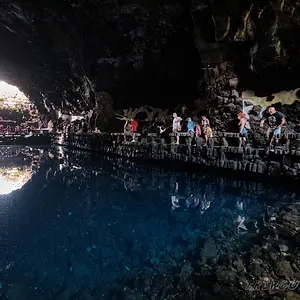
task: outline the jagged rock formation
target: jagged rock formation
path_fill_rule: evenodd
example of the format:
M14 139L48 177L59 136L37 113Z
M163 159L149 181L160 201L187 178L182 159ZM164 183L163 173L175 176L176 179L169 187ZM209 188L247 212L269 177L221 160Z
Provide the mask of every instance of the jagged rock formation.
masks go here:
M287 89L295 89L299 83L295 75L300 63L296 59L299 54L299 42L295 40L295 33L299 32L300 20L300 1L241 1L235 0L228 2L219 0L210 4L199 1L193 1L193 13L196 31L196 43L201 55L204 64L219 64L225 61L233 61L235 70L241 81L241 85L245 88L252 88L257 91L268 94Z
M248 1L233 0L229 2L200 0L187 1L183 0L158 2L154 0L119 1L111 0L103 2L91 0L87 1L72 0L62 1L58 5L49 0L37 1L32 5L21 0L3 1L0 8L0 37L2 41L0 51L0 79L16 85L29 95L34 102L38 103L40 108L49 110L59 107L64 111L77 110L81 111L95 106L94 92L105 92L111 95L117 107L124 107L135 104L140 105L146 104L170 106L179 99L183 102L196 99L198 95L196 84L201 87L201 67L212 65L232 66L227 73L233 71L240 80L240 88L261 92L264 96L284 89L293 90L300 86L296 75L299 67L300 42L298 38L300 30L300 7L299 2L289 0L275 1Z

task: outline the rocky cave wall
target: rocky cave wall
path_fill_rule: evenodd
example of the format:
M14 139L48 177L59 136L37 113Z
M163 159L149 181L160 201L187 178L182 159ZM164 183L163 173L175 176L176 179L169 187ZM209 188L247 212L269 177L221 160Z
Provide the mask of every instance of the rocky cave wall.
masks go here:
M37 1L33 4L19 0L5 1L0 7L0 36L2 41L0 49L0 79L17 85L37 103L44 102L41 107L59 107L66 111L74 109L81 111L94 104L94 92L108 92L112 97L117 108L129 105L154 104L167 107L177 98L195 98L197 94L197 79L201 71L200 58L193 40L193 26L188 5L182 1L119 1L115 0L102 2L94 1L61 1L57 3L49 0Z
M300 50L300 43L297 37L300 31L300 1L284 0L277 1L269 0L255 1L247 0L243 1L239 0L224 1L220 0L205 3L194 0L192 4L193 19L195 24L196 44L204 64L218 64L228 61L234 62L234 68L240 80L241 88L255 90L258 94L263 96L286 89L294 89L299 86L299 80L297 75L300 64L299 58Z
M209 100L208 111L216 130L229 131L235 132L238 128L236 120L237 114L243 110L242 95L245 101L244 105L250 105L254 108L249 112L251 123L258 140L265 140L258 127L261 109L273 105L283 111L290 123L286 130L290 132L299 129L300 117L300 102L299 89L300 85L298 70L300 65L299 54L299 42L296 38L300 31L300 1L232 1L226 2L214 1L212 5L204 5L194 1L194 15L196 38L196 44L201 56L203 63L206 67L204 76L199 82L199 86ZM210 32L204 31L206 24L213 24L214 30ZM230 86L230 79L238 79L238 85L234 87ZM253 91L249 93L242 92L249 89ZM204 17L208 15L213 19Z
M95 92L105 91L111 95L116 108L149 104L162 107L174 107L178 103L191 103L201 94L215 101L218 94L209 94L211 82L205 79L203 68L208 67L225 68L223 78L217 78L218 82L222 81L221 88L226 90L228 81L233 74L239 78L239 89L252 89L259 95L266 96L284 89L295 89L300 86L297 74L300 64L300 42L298 38L300 31L300 1L285 0L277 1L270 0L254 1L246 0L216 1L200 0L178 0L174 1L138 0L126 1L110 0L103 2L93 0L85 1L73 0L54 2L49 0L37 1L33 4L19 0L4 0L0 7L0 37L2 42L0 49L0 79L18 86L42 109L60 108L64 111L81 111L94 106Z

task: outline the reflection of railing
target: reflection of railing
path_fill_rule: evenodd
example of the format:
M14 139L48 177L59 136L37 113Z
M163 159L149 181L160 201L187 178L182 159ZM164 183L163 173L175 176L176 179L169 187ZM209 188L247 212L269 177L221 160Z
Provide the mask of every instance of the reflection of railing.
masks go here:
M26 130L20 130L20 132L10 132L8 131L0 132L0 137L18 137L28 135L31 131L31 135L35 136L48 135L49 135L49 133L48 131L36 130L38 131Z
M51 141L53 137L53 135L48 133L39 133L29 132L28 134L26 133L0 133L0 145L46 145L51 144Z
M240 136L235 133L215 133L213 138L210 139L208 145L204 145L204 143L193 142L193 137L188 133L180 133L181 137L181 144L175 145L176 135L172 133L166 136L167 140L154 133L144 134L136 134L135 140L140 136L139 142L133 142L129 140L124 140L124 133L98 133L96 134L81 134L61 135L57 137L56 143L61 145L72 146L88 150L103 151L126 157L151 159L174 160L197 163L212 167L239 170L257 173L275 174L279 176L287 174L294 177L300 176L300 139L299 135L288 135L289 142L277 147L274 152L268 152L263 148L250 146L246 147L240 147L231 145L231 138L236 139ZM167 141L171 137L171 143Z
M222 147L227 148L229 152L235 152L234 148L239 148L238 152L244 151L243 149L249 150L249 148L261 149L261 147L254 147L253 145L249 144L241 149L240 150L239 144L239 140L240 136L239 133L221 132L216 132L212 137L208 139L208 147L213 148L218 148ZM300 147L300 133L285 133L281 135L280 142L274 151L278 154L289 153L299 155ZM178 134L172 133L169 134L171 144L175 143L176 135L180 135L180 145L192 146L192 144L197 147L200 147L204 145L204 140L200 137L196 137L192 134L185 132L183 132ZM135 132L135 140L145 143L153 142L165 144L168 142L163 136L156 133L149 133L144 135ZM122 142L124 140L124 136L128 137L132 136L132 133L99 133L103 136L106 135L110 135L116 137L118 142Z
M144 144L149 143L153 143L165 145L170 144L175 144L176 136L180 135L180 143L177 147L184 146L193 146L197 148L201 148L204 147L204 140L200 137L195 137L194 134L183 132L178 134L176 133L170 133L166 136L155 133L139 134L141 133L93 133L79 134L82 135L99 136L111 139L112 142L120 144L125 144L132 141L126 138L134 136L136 142ZM255 150L263 150L263 147L255 147L250 144L244 147L239 147L239 140L240 136L239 133L221 132L215 132L213 137L209 138L207 148L222 148L224 151L241 153L244 152L252 152ZM280 142L274 151L277 154L285 154L300 155L300 133L286 133L281 136Z

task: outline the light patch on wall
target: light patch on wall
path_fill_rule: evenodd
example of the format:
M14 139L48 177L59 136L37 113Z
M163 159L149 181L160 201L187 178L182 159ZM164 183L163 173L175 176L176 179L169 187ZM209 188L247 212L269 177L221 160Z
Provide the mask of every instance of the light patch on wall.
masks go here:
M242 97L248 101L251 102L256 105L261 105L259 106L265 107L273 105L277 103L280 103L284 105L291 105L297 101L300 101L300 100L297 96L297 93L300 89L300 88L297 88L297 89L289 91L281 91L281 92L270 95L274 97L271 102L266 100L270 97L257 97L254 92L249 90L245 91L242 93Z

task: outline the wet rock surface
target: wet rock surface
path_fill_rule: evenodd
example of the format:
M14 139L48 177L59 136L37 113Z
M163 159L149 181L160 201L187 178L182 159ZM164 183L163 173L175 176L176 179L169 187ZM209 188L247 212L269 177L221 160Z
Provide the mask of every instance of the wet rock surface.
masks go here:
M226 247L226 243L223 238L216 241L221 247L218 260L210 262L209 266L202 262L206 260L206 248L213 243L211 239L207 240L202 249L197 250L200 260L196 264L195 261L184 264L190 265L191 271L188 287L183 288L179 286L175 288L177 291L175 299L197 299L197 297L203 297L203 299L212 299L206 294L213 292L215 296L234 299L271 299L275 300L284 299L298 299L300 296L300 287L298 261L298 249L295 244L285 240L285 237L278 233L278 228L284 226L280 221L285 215L287 209L291 209L299 214L298 205L292 205L281 208L276 215L276 220L271 227L266 227L253 241L248 233L241 238L235 240L235 247ZM191 297L184 298L188 290L194 292ZM170 280L167 280L169 288L175 284ZM278 247L279 239L283 244ZM146 295L140 299L148 299ZM155 282L153 288L157 289Z

